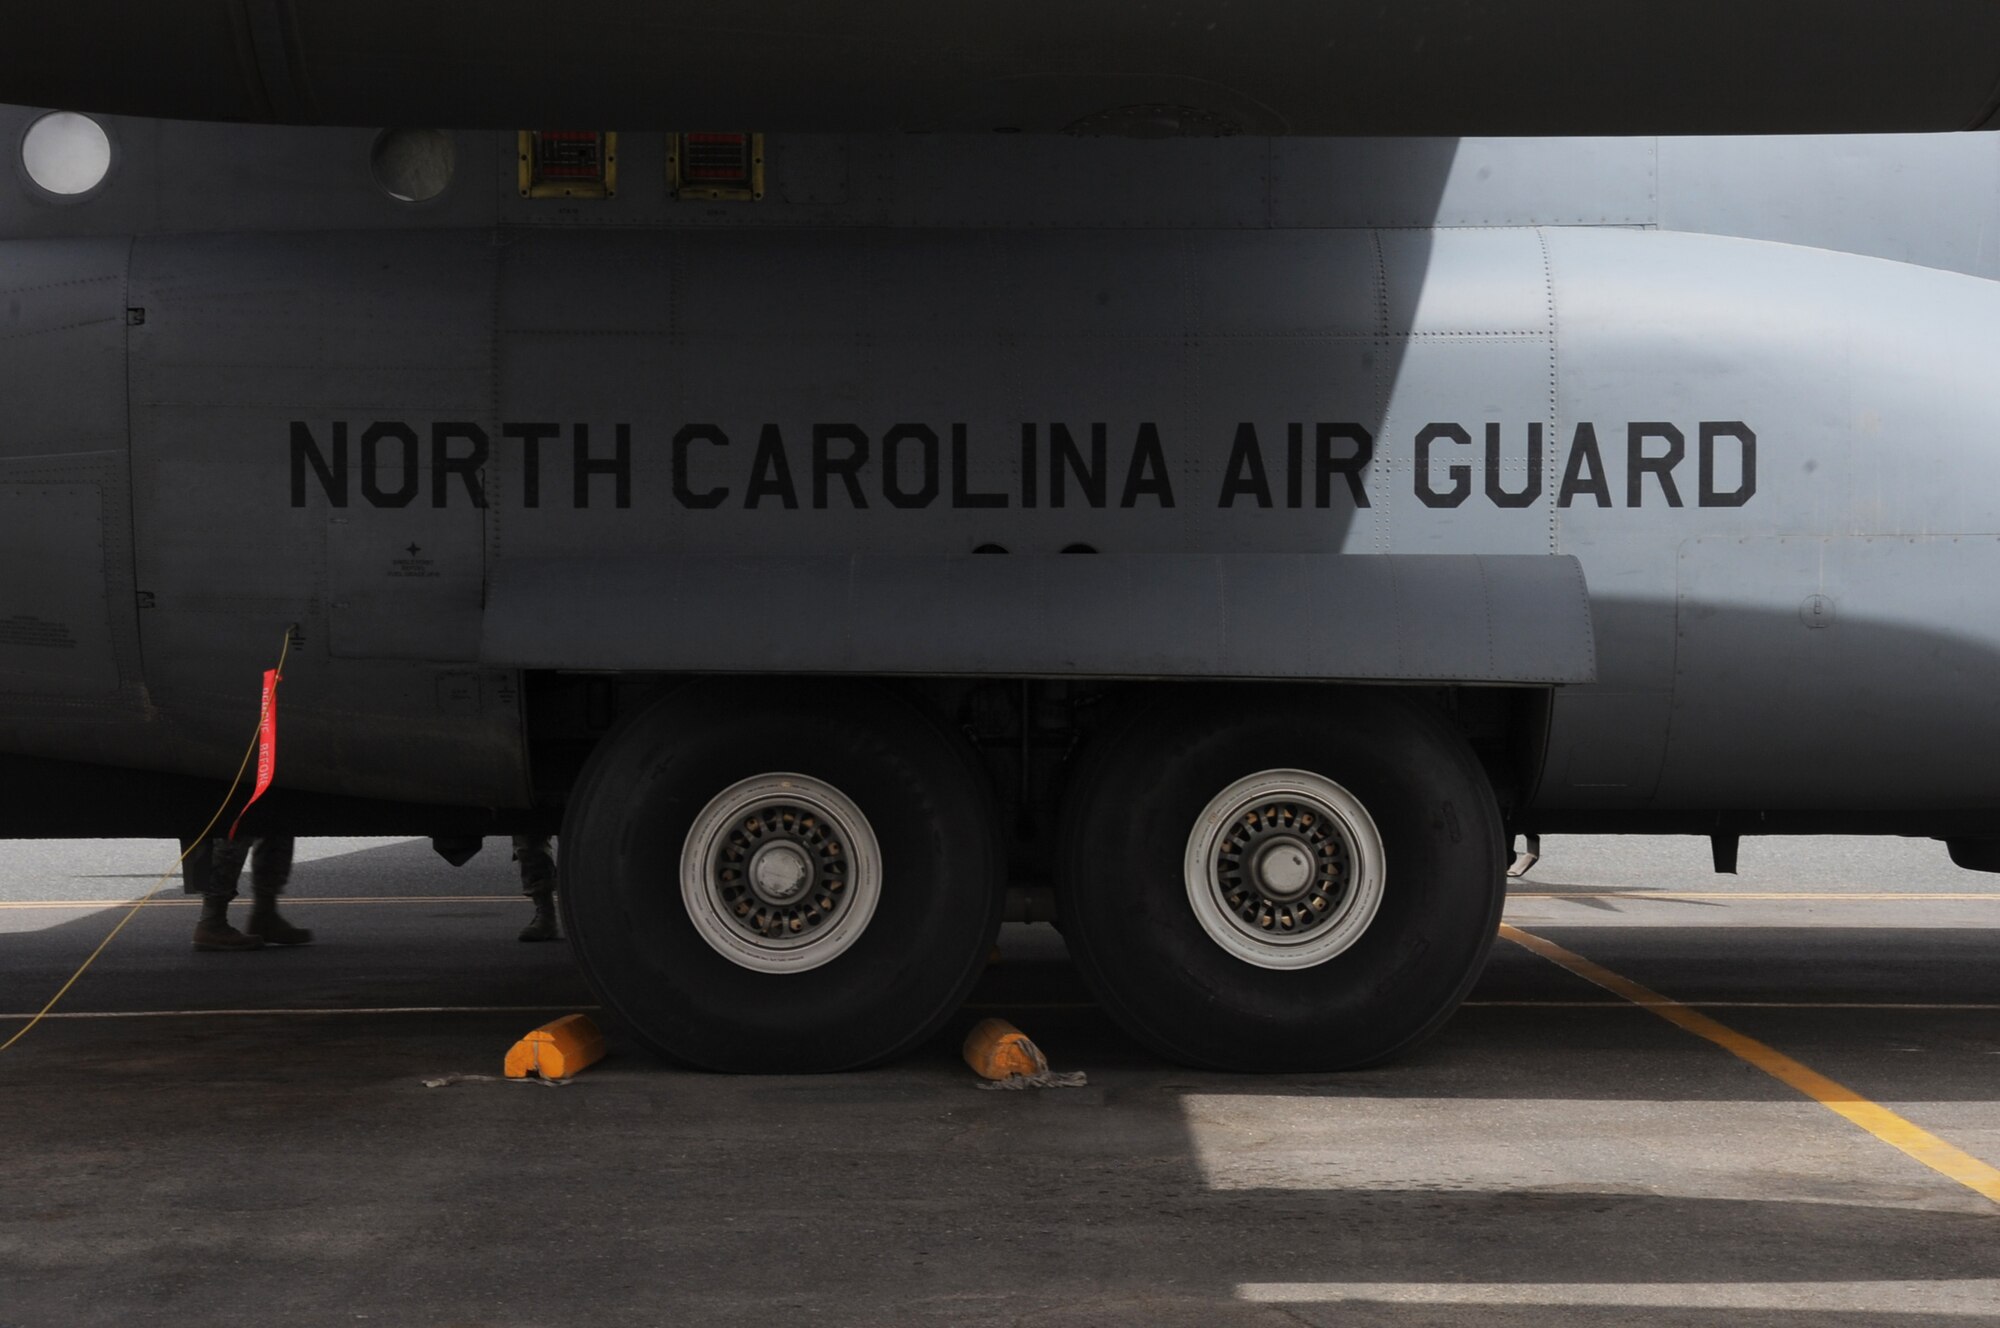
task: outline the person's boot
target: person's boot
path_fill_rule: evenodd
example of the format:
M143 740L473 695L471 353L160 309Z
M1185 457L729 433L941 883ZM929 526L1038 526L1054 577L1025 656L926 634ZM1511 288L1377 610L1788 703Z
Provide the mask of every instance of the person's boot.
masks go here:
M259 891L253 895L253 908L245 929L262 942L291 946L309 944L314 936L311 930L294 926L283 919L276 910L276 893Z
M264 938L256 935L247 935L230 925L227 919L227 909L232 896L207 895L203 897L202 909L193 936L193 948L204 951L228 951L257 949L264 945Z
M534 892L530 897L534 906L533 920L520 932L518 939L523 942L547 942L561 939L552 890Z

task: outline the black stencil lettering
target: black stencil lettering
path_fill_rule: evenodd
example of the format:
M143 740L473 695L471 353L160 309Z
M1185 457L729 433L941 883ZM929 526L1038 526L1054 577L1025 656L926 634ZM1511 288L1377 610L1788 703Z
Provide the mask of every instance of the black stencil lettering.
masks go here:
M410 505L419 491L419 444L415 431L408 425L396 422L374 422L363 434L361 442L361 488L363 496L375 507L398 508ZM384 490L380 478L381 446L383 439L392 439L400 446L400 486L393 490Z
M474 507L484 509L487 505L481 472L487 461L490 448L488 435L478 425L467 422L435 422L432 427L432 453L431 466L432 506L439 509L447 506L447 490L449 477L455 474L461 479ZM470 440L471 448L466 456L451 456L450 443L455 437Z
M885 496L892 505L901 508L921 508L930 505L937 497L939 490L938 463L938 438L934 431L924 424L904 423L893 426L884 436L882 481ZM904 489L901 478L901 448L907 442L915 442L919 448L922 481L916 490Z
M1741 421L1712 422L1704 420L1699 427L1699 506L1704 507L1741 507L1757 492L1756 468L1757 442L1755 434ZM1733 438L1738 442L1740 451L1740 480L1737 489L1724 493L1715 488L1715 443L1718 438Z
M1585 422L1577 426L1558 492L1557 507L1568 508L1577 494L1588 493L1595 497L1597 507L1608 508L1613 504L1593 423Z
M954 509L977 509L1006 507L1008 501L1007 494L994 492L972 492L968 490L970 464L967 425L955 422L951 427L953 468L953 489L951 505Z
M1021 457L1020 481L1021 497L1021 507L1029 509L1036 508L1038 500L1038 461L1037 426L1031 423L1024 423L1022 427L1020 451Z
M1364 471L1372 461L1373 445L1372 435L1361 424L1349 422L1331 423L1322 422L1315 425L1315 456L1316 506L1323 509L1330 506L1331 477L1337 473L1343 476L1356 508L1368 508L1370 504L1365 488ZM1332 455L1331 445L1335 438L1343 438L1354 444L1351 455L1337 458Z
M1509 493L1502 485L1501 428L1500 424L1488 422L1485 427L1485 460L1484 481L1486 495L1495 506L1503 508L1523 508L1531 506L1540 496L1543 483L1543 462L1542 458L1543 426L1538 422L1528 424L1527 477L1521 490Z
M1222 508L1231 508L1238 494L1254 497L1259 508L1271 508L1272 500L1260 447L1253 422L1241 422L1237 427L1218 505Z
M1430 450L1434 442L1444 441L1461 446L1470 446L1471 440L1466 430L1455 423L1432 423L1416 435L1414 458L1416 495L1425 506L1433 508L1454 508L1463 503L1471 490L1470 467L1463 464L1450 465L1445 472L1451 479L1451 488L1441 492L1432 487L1430 470Z
M1663 422L1633 422L1628 425L1627 474L1627 506L1634 508L1642 506L1643 476L1650 473L1656 476L1668 505L1677 508L1683 505L1671 471L1684 458L1685 444L1681 431L1672 424ZM1666 452L1658 457L1645 456L1642 441L1647 438L1664 438L1668 444Z
M1287 468L1286 507L1291 508L1301 508L1303 500L1303 424L1290 422L1287 426Z
M1067 427L1059 423L1050 423L1050 506L1058 509L1066 505L1066 474L1074 475L1089 507L1102 509L1106 504L1106 484L1107 432L1104 423L1090 425L1090 453L1087 466Z
M310 465L330 506L344 509L348 504L348 427L346 421L334 421L331 426L331 460L322 453L308 425L302 421L292 421L290 426L291 486L291 505L295 508L306 507L306 469Z
M720 447L729 446L729 440L720 427L712 424L688 424L678 431L672 442L673 490L676 498L683 506L693 509L712 509L721 505L728 497L729 489L720 485L698 492L691 488L689 477L689 448L692 443L701 442Z
M630 507L631 452L629 424L620 423L614 426L614 450L611 458L595 458L590 455L587 424L579 423L573 425L573 469L574 487L573 506L578 509L589 508L590 480L593 475L607 474L613 477L615 507L622 509Z
M780 429L776 423L768 423L763 426L745 492L744 508L756 508L763 496L777 496L787 510L797 509L798 501Z
M521 441L523 445L522 494L524 508L538 508L540 504L541 459L540 444L544 441L552 441L559 437L560 426L553 423L508 423L501 426L501 434L504 439Z
M1175 502L1158 429L1154 423L1146 422L1139 426L1120 502L1121 508L1133 508L1141 494L1149 494L1155 497L1161 508L1174 508Z
M837 476L843 483L852 507L864 510L868 505L859 476L869 457L869 439L863 430L851 423L823 423L813 426L813 488L815 509L826 509L829 505L830 479ZM830 446L837 441L845 443L848 447L844 455L834 456Z

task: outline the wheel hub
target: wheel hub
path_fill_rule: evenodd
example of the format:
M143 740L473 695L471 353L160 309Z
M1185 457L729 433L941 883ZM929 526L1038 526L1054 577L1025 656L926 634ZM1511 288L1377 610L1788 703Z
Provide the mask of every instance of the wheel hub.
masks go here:
M865 928L879 896L880 864L876 838L857 805L831 785L804 775L774 774L747 779L718 795L696 818L682 851L682 896L697 930L712 948L743 967L774 972L802 972L831 960L853 943Z
M1261 968L1306 968L1327 961L1353 944L1372 920L1382 896L1383 854L1379 831L1358 799L1330 779L1302 770L1268 770L1236 781L1210 801L1191 831L1186 858L1186 885L1196 916L1210 937L1235 956Z
M751 855L746 874L751 889L761 900L774 905L789 905L812 884L813 864L804 845L787 840L764 844Z
M1296 799L1272 799L1239 815L1228 828L1216 850L1216 876L1226 904L1237 917L1263 931L1282 934L1307 931L1329 918L1345 891L1350 855L1330 813Z
M1288 901L1302 897L1318 875L1318 866L1312 847L1301 841L1288 836L1280 838L1259 851L1255 860L1253 878L1263 894L1272 899Z

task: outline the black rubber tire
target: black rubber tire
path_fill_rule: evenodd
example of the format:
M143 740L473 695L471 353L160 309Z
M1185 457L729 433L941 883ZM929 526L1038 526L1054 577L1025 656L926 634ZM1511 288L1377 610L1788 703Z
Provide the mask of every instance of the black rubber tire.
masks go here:
M1131 1035L1164 1057L1202 1068L1250 1072L1328 1071L1361 1067L1398 1055L1441 1027L1475 982L1495 936L1505 895L1505 852L1501 815L1485 772L1463 737L1438 716L1386 689L1191 686L1152 688L1095 737L1081 757L1063 809L1059 903L1070 953L1102 1005ZM1240 777L1282 767L1326 775L1360 799L1381 832L1386 866L1384 899L1371 925L1349 949L1314 967L1286 971L1259 967L1229 953L1204 932L1188 899L1183 866L1190 833L1207 802Z
M850 1070L892 1059L919 1044L956 1012L983 968L998 928L1003 899L1003 862L991 798L964 743L887 690L865 684L780 680L696 682L662 696L607 735L577 780L563 825L560 894L566 932L587 978L605 1006L660 1054L679 1063L725 1072L804 1073ZM742 967L711 948L689 920L679 884L679 858L692 822L714 796L742 779L785 770L830 782L858 804L879 841L883 867L880 899L867 928L849 949L810 971L773 974Z

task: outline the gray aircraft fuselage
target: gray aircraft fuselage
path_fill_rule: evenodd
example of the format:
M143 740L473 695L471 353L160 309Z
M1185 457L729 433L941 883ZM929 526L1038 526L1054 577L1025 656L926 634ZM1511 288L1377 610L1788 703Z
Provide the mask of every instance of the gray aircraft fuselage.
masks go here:
M1474 983L1503 913L1508 833L1587 828L1709 832L1726 871L1741 833L1840 830L1938 835L1961 864L2000 869L2000 699L2000 394L1988 365L2000 337L2000 138L1254 138L1209 102L1120 104L1118 52L1078 37L1089 116L1028 95L1065 133L797 133L868 109L833 94L771 103L789 122L682 134L629 128L386 130L0 115L21 148L0 206L0 834L192 835L217 803L258 717L259 676L283 654L275 791L246 817L249 834L427 833L456 861L485 833L559 830L562 930L606 1009L662 1055L715 1071L839 1071L893 1060L942 1030L984 967L1003 915L1058 920L1071 961L1108 1014L1151 1051L1214 1070L1328 1071L1383 1062L1439 1029ZM410 105L348 69L338 33L261 2L233 10L252 25L249 63L276 119L334 118L274 104L303 70L316 105ZM889 126L960 125L1010 80L941 81L927 27L884 70ZM1981 45L1936 85L1886 76L1865 123L1983 123ZM1275 9L1161 46L1180 75L1243 56L1258 32L1311 35ZM1324 59L1272 62L1277 127L1351 126L1339 96L1279 76ZM551 75L554 104L634 95L639 40L595 80ZM1488 79L1446 115L1472 125L1511 113ZM1642 114L1702 123L1713 77ZM1039 56L1004 44L976 48L989 70ZM1774 108L1755 99L1717 112L1739 128ZM1582 120L1630 127L1585 95Z
M2000 339L2000 142L1990 137L1511 140L1105 140L994 136L773 136L763 200L695 203L670 196L663 134L623 133L615 198L521 197L512 134L458 131L451 187L432 203L397 202L369 179L370 132L110 119L114 167L94 194L55 201L21 175L0 187L6 302L0 465L0 748L15 756L207 778L232 770L285 628L300 628L285 682L283 787L402 806L530 810L538 800L532 691L541 677L827 672L961 678L1308 678L1496 690L1548 698L1521 761L1516 824L1886 828L1977 838L2000 803L1993 662L2000 645L2000 404L1987 362Z

